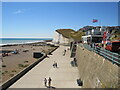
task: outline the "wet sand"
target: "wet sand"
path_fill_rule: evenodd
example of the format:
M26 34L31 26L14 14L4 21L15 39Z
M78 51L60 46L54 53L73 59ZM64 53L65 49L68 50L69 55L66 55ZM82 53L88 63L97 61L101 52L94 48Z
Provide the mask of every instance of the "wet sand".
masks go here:
M25 45L19 45L15 46L8 46L2 47L2 50L16 50L16 49L20 52L17 54L13 54L9 53L9 55L4 57L3 56L2 69L1 73L2 75L2 83L6 81L22 70L28 66L29 65L38 60L38 59L33 58L33 52L42 52L42 51L46 53L49 53L49 51L53 51L52 50L56 48L54 47L52 47L47 45L41 46ZM23 52L26 50L28 50L27 52Z

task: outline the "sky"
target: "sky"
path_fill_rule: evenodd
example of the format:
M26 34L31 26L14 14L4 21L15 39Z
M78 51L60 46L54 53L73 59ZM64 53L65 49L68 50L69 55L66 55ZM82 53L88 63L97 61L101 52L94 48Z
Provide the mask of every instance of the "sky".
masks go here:
M3 2L2 5L2 37L48 37L53 37L56 29L70 29L77 30L85 26L89 25L98 26L98 25L105 26L117 26L118 24L118 3L116 2ZM94 19L96 19L99 21L96 23L92 23L93 18Z
M9 2L7 1L12 2L118 2L120 0L1 0L4 2Z

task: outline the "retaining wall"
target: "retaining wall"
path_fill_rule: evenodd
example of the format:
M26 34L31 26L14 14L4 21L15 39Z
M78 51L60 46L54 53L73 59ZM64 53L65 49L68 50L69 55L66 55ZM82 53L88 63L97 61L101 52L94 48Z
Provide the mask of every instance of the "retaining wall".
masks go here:
M105 59L101 56L100 56L97 54L91 51L86 50L88 49L83 48L78 45L77 47L76 54L76 58L78 65L79 72L81 80L83 81L83 86L81 87L86 88L109 88L118 87L118 69L119 67L117 65L113 64L109 61Z

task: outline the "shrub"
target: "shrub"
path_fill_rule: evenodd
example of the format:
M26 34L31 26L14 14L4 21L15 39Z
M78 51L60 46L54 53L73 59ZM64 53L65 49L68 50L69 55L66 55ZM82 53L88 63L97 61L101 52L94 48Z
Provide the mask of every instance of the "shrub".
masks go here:
M8 71L5 71L5 73L8 73Z
M26 65L23 66L26 67L30 64L26 64Z
M18 66L24 68L28 66L29 64L24 65L22 64L18 64Z
M24 61L24 63L28 63L30 61Z
M2 72L2 76L3 75L6 73Z
M12 72L16 72L16 70L12 70Z
M24 65L22 64L18 64L19 67L24 67Z
M15 75L14 74L10 74L11 77Z

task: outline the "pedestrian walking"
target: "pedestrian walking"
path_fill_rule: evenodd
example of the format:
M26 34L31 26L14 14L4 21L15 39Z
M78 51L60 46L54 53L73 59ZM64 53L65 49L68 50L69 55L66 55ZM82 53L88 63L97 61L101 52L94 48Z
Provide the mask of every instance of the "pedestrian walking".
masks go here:
M53 66L53 68L57 68L57 62L54 61Z
M56 62L54 60L53 67L53 68L57 67L55 65Z
M49 88L50 88L52 80L49 76L48 83Z
M64 51L66 54L66 49Z
M57 63L56 61L55 66L57 69Z
M45 88L47 85L47 79L45 77L44 82Z
M55 64L53 64L53 68L55 68Z
M65 56L66 50L64 48L63 56Z

